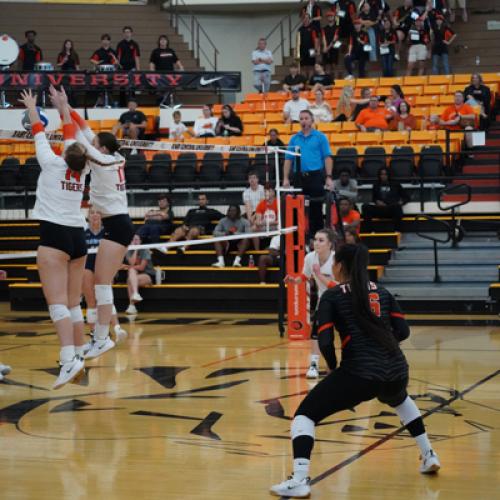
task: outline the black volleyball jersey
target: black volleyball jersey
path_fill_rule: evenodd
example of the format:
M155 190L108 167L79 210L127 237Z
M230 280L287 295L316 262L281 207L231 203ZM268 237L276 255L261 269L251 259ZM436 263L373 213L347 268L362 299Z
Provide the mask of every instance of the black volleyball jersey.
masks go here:
M341 284L329 289L322 295L317 314L318 322L318 334L334 328L338 331L341 339L342 350L341 367L355 376L370 380L388 381L401 380L408 376L408 364L399 346L394 354L390 352L374 338L364 332L359 325L353 310L351 292L348 284ZM398 304L391 294L385 289L370 282L369 298L372 312L381 318L399 343L409 336L409 328Z

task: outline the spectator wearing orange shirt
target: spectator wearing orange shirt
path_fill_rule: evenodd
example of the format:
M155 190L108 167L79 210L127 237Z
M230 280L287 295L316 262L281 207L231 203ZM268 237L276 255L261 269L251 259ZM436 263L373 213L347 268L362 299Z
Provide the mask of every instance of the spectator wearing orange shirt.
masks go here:
M358 235L360 231L360 227L361 217L358 211L354 210L351 200L346 197L340 197L338 200L338 206L344 230L350 229L355 231ZM331 212L331 222L332 228L336 230L339 223L339 220L337 212L337 205L332 203Z
M471 129L474 127L476 115L473 108L464 102L464 93L460 91L456 91L454 97L454 104L445 109L441 116L440 125L445 127L446 129L451 130Z
M265 199L259 202L255 211L255 222L252 231L260 231L270 229L275 229L277 225L278 210L275 188L270 187L265 190Z
M440 119L439 115L433 114L431 114L428 118L424 115L423 120L422 129L431 131L434 130L438 130L441 128L440 123Z
M368 108L362 110L359 114L355 121L356 124L359 129L364 132L369 131L384 130L388 130L388 124L386 118L386 110L378 107L379 103L378 97L371 95Z
M406 101L402 101L397 108L398 112L393 118L390 123L390 130L397 131L411 131L416 129L417 125L416 118L410 113L411 107Z

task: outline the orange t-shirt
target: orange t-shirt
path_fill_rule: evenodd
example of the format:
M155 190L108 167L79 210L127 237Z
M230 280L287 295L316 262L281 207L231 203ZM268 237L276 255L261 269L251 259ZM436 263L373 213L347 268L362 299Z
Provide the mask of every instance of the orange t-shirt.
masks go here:
M263 220L264 224L267 220L271 224L277 224L277 216L278 210L276 197L270 205L267 200L261 200L257 206L255 212L260 214L263 216Z
M458 109L456 105L452 105L445 109L441 116L443 121L449 121L457 117L457 115L475 115L474 109L468 104L464 103ZM460 124L454 125L446 125L445 128L452 130L459 130L463 128Z
M351 210L348 214L342 218L343 225L351 225L354 223L359 221L361 217L358 211ZM337 205L333 204L331 210L331 217L332 225L335 226L338 224L338 218L336 206ZM355 228L358 235L360 231L360 224Z
M380 108L375 110L368 108L364 108L359 114L355 122L356 124L361 125L367 128L375 128L383 130L387 130L388 124L385 117L386 113L386 109Z

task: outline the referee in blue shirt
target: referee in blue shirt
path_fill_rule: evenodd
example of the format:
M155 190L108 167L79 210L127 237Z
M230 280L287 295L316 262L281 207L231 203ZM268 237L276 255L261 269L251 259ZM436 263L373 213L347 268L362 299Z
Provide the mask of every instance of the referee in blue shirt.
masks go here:
M321 132L313 129L314 117L310 110L302 110L299 117L301 130L290 139L288 150L295 152L298 146L301 155L299 161L296 156L287 154L285 158L284 169L283 188L290 187L290 174L293 170L295 187L301 187L304 194L312 199L309 206L309 239L313 238L316 231L324 227L323 216L323 198L325 194L325 186L330 191L333 187L332 171L333 165L332 155L327 137Z

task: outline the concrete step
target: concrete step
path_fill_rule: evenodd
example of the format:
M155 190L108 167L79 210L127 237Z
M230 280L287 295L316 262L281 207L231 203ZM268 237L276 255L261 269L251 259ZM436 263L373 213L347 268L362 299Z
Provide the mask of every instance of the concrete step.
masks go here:
M495 265L475 266L469 266L439 265L439 271L440 277L452 280L473 281L489 281L498 279L498 269ZM425 279L434 278L434 266L389 266L385 268L383 280L401 279L412 280L420 278Z
M480 257L482 258L473 257L467 258L463 257L459 257L452 259L446 259L441 257L440 252L438 255L438 261L440 266L448 265L452 264L461 266L476 265L480 262L485 265L500 265L500 258L494 258ZM416 258L405 258L401 257L396 259L393 258L388 261L387 265L392 266L396 265L399 266L407 266L434 265L434 257Z
M484 300L488 299L488 286L482 283L476 284L467 284L467 286L460 287L455 283L447 283L429 284L390 284L384 285L396 298L401 299L427 300L432 299L446 301L457 299Z
M443 260L471 260L475 259L476 262L483 262L483 259L500 261L500 248L496 247L496 248L477 249L471 248L463 249L441 248L439 250L439 258ZM399 251L394 251L393 255L393 259L397 260L402 259L415 259L424 260L433 258L433 250L423 248L425 249L407 249Z

